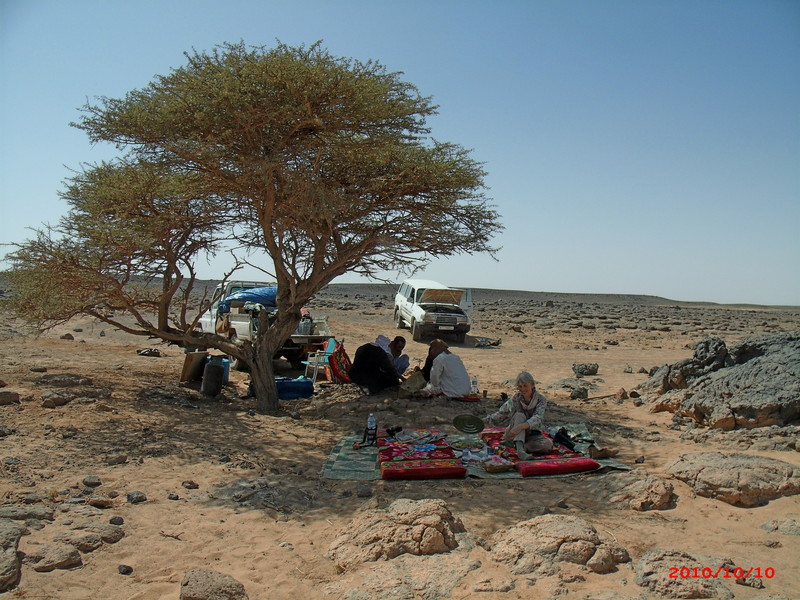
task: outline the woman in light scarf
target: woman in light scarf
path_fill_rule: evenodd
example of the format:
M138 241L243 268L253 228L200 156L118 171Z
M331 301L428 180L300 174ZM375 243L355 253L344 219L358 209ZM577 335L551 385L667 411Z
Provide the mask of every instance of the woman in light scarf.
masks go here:
M520 460L529 459L531 454L546 454L552 450L553 442L541 433L544 428L542 420L547 403L547 399L541 394L536 391L535 380L529 372L523 371L516 377L516 384L518 391L499 408L496 412L486 416L483 420L489 425L509 423L503 438L508 442L513 442Z

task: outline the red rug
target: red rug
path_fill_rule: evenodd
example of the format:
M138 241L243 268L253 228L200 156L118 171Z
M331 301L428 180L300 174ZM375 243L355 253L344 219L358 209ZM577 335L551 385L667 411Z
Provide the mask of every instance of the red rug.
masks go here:
M560 444L554 444L553 450L549 453L544 455L536 455L525 461L520 460L514 447L505 447L501 441L506 428L487 428L479 435L495 454L512 461L516 470L524 477L548 475L559 475L593 471L598 469L602 466L593 460ZM546 437L550 438L549 434L542 432Z

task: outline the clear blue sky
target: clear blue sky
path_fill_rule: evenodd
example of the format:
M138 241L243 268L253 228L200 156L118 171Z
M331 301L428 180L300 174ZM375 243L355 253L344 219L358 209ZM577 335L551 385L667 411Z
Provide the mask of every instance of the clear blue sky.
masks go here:
M381 61L390 71L399 71L440 106L440 114L429 121L435 138L469 147L488 170L487 185L505 225L496 262L482 255L437 261L423 275L451 285L561 292L654 294L677 300L800 305L800 0L419 1L121 0L0 0L0 136L3 142L0 163L0 243L30 238L29 227L56 222L66 209L56 194L73 167L113 156L112 148L89 145L84 133L67 125L79 117L78 107L100 96L119 97L184 63L183 50L207 50L225 41L262 45L322 42L333 54ZM215 279L222 265L201 267L200 276Z

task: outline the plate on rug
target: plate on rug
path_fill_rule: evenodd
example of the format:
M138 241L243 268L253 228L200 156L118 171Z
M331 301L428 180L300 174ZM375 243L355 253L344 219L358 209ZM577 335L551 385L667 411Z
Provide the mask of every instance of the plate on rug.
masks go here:
M453 418L453 424L460 432L471 434L480 433L484 428L484 422L478 417L467 414L460 414Z

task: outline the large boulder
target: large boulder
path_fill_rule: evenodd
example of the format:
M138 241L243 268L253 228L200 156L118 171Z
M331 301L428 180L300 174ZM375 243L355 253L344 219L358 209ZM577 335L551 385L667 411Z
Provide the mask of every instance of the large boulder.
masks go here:
M726 454L718 452L702 452L683 455L667 466L669 474L685 482L700 496L714 498L735 506L751 507L765 505L771 500L781 497L800 493L800 473L790 464L779 460L740 453Z
M352 521L331 545L327 556L343 567L363 562L392 559L403 554L426 555L449 552L458 546L456 534L465 532L462 522L450 512L444 500L434 499L415 500L397 499L385 509L375 509L364 511Z
M800 333L783 333L739 342L728 351L718 338L708 338L697 345L693 358L659 368L639 388L640 393L658 396L654 410L668 410L689 417L705 426L727 430L791 424L800 420Z
M558 562L567 562L585 565L590 571L598 573L607 573L615 570L618 563L624 563L630 560L627 551L617 543L601 536L589 522L576 516L548 514L533 518L496 533L492 541L491 558L497 562L507 564L513 574L533 574L541 576L553 575L559 571Z
M4 592L14 586L18 582L21 563L17 551L20 538L27 530L25 526L9 519L0 518L0 593Z
M654 475L646 475L626 487L618 494L610 499L611 502L620 502L632 509L637 511L662 510L674 508L676 500L672 483Z
M733 593L723 584L724 578L702 577L702 572L697 572L699 576L693 577L694 569L707 568L713 574L718 572L725 573L724 568L728 565L730 573L734 568L730 560L691 554L680 550L654 549L644 554L635 566L634 583L663 598L672 598L701 599L708 598L727 600L734 598ZM681 576L681 568L685 575L688 571L689 577ZM733 582L733 578L727 581Z

